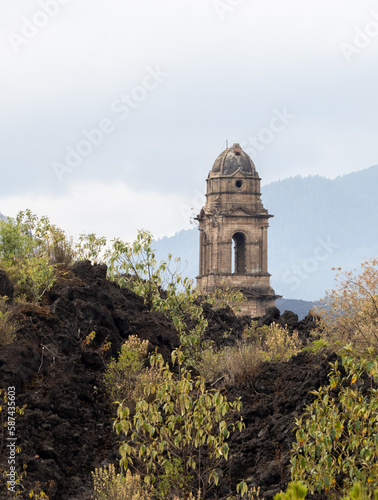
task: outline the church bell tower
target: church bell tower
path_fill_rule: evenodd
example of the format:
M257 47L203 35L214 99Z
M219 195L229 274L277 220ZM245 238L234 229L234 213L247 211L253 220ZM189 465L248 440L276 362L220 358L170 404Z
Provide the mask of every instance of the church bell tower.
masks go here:
M241 305L242 313L257 317L263 316L268 308L275 305L276 295L270 284L267 261L267 235L269 216L261 201L260 180L252 159L241 149L240 144L235 144L218 155L207 179L206 203L198 216L200 236L200 251L199 274L197 281L199 291L204 293L218 288L229 287L239 289L248 300Z

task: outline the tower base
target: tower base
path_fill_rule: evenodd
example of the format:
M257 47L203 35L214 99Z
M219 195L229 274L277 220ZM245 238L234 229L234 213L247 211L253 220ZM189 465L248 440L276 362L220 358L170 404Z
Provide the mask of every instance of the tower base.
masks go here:
M239 315L249 315L254 318L263 317L270 307L275 307L275 300L282 297L275 294L274 289L270 288L265 290L247 289L240 289L246 299L247 300L240 305L240 310Z

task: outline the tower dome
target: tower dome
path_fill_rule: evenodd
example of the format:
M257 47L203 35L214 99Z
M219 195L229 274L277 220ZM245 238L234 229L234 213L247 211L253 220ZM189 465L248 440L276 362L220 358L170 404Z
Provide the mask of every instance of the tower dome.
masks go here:
M242 149L238 143L234 143L232 147L226 149L219 155L214 164L210 175L231 176L237 171L240 170L244 175L252 177L258 177L258 173L252 160Z

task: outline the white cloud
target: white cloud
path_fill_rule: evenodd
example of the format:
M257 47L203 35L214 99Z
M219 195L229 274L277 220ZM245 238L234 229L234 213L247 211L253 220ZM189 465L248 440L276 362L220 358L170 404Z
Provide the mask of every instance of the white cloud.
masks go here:
M92 183L78 184L71 188L68 194L63 196L39 195L15 196L3 197L0 201L0 211L5 215L14 217L21 210L30 209L39 216L46 215L50 218L51 222L63 228L67 233L76 237L80 234L94 232L99 236L105 236L110 239L116 237L129 241L135 238L138 229L144 229L150 231L155 238L173 234L181 229L190 227L190 222L188 217L191 200L180 195L166 195L151 191L136 191L122 183Z

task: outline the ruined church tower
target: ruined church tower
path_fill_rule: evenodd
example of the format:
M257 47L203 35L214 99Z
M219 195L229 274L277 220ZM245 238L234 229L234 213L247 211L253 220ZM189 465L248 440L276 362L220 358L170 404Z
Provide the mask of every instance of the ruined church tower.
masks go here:
M239 144L235 144L218 155L207 179L206 203L198 216L200 236L200 251L199 274L196 281L200 292L211 291L218 287L233 287L241 290L248 300L242 306L242 314L249 314L253 317L263 316L268 308L274 306L277 297L270 285L270 277L267 264L267 235L269 216L261 201L260 180L252 159L241 149Z

